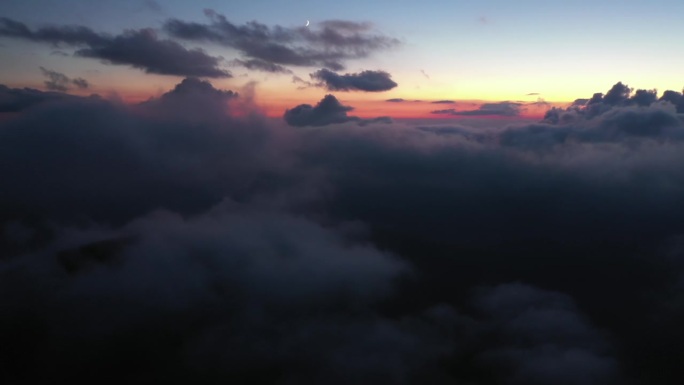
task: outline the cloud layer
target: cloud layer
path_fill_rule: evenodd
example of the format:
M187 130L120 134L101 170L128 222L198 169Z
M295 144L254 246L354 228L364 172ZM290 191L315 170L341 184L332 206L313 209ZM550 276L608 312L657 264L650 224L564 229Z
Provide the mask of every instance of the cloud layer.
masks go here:
M684 317L683 277L684 189L684 125L677 111L678 93L627 92L625 85L557 112L559 120L505 126L365 125L331 94L315 106L303 105L289 110L280 123L264 117L243 93L217 89L207 82L190 77L162 96L134 106L96 97L0 87L0 107L11 116L0 121L0 177L6 182L0 192L0 353L6 383L89 381L94 382L262 383L513 384L680 384ZM291 127L328 125L323 130ZM339 22L334 28L359 28Z
M370 24L338 20L323 21L316 26L309 27L290 28L279 26L270 27L254 21L241 25L237 25L231 22L224 16L212 10L205 10L205 15L209 19L208 23L188 22L176 19L167 20L163 28L170 36L191 41L216 43L239 50L246 58L271 65L320 66L334 70L344 70L344 62L351 59L365 58L377 51L389 49L398 45L399 41L380 34L373 33Z

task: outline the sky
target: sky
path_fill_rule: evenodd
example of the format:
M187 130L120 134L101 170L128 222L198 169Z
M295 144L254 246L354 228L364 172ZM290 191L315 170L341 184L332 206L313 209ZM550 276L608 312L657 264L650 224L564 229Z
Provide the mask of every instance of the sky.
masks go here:
M252 1L57 1L3 0L0 11L0 383L186 384L347 385L369 384L568 385L681 385L684 381L684 97L681 2L568 1L564 2Z
M423 4L412 1L232 1L210 1L190 3L182 1L135 0L92 2L87 1L7 0L0 5L0 15L31 27L79 25L99 33L120 34L127 30L154 29L160 39L172 38L189 49L199 48L221 60L216 66L229 71L233 77L214 81L223 88L237 89L256 81L257 97L272 116L280 115L288 106L320 99L327 90L292 81L294 76L310 83L310 75L321 68L323 63L283 64L290 72L275 73L237 66L233 60L251 58L249 53L226 44L199 39L183 39L163 28L169 19L206 24L211 22L203 11L212 10L237 27L253 21L270 28L302 29L309 20L309 31L321 31L326 20L346 20L365 24L369 29L338 32L363 36L383 36L387 44L364 48L362 54L346 56L339 74L367 71L386 71L398 86L379 92L342 91L338 97L352 104L357 100L357 112L366 117L382 109L399 117L430 117L429 105L399 107L380 102L397 98L428 101L451 100L482 102L493 101L516 101L530 103L542 100L560 105L591 95L597 89L607 89L619 80L637 89L680 90L679 70L684 64L684 55L677 49L679 37L684 31L678 15L684 12L684 5L680 1L630 2L576 0L564 2L535 1L433 1ZM142 101L171 87L180 76L152 74L123 63L114 65L96 57L74 57L78 44L30 41L5 35L0 37L3 69L0 82L12 86L41 88L44 80L39 67L88 80L90 87L81 93L116 94L128 101ZM532 105L525 114L540 117L544 111Z

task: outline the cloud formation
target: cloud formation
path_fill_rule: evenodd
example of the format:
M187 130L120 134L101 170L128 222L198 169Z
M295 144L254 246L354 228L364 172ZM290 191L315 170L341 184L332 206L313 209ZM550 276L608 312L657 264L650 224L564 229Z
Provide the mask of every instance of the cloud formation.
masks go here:
M290 116L301 124L334 122L324 129L299 129L263 116L247 97L190 77L159 97L133 106L103 98L0 87L0 106L12 116L0 121L0 177L4 182L0 197L0 357L7 364L0 375L10 384L77 381L133 383L143 380L190 383L353 384L365 383L408 384L682 384L680 327L684 319L683 189L684 127L676 106L680 93L668 92L646 107L620 91L615 103L580 101L560 113L559 121L505 125L495 118L477 127L403 124L359 126L359 121L347 115L352 109L331 96ZM637 99L654 100L647 91Z
M63 93L53 92L45 92L28 88L18 89L8 87L4 85L0 85L0 112L19 112L31 107L42 105L46 103L72 98L72 96Z
M275 65L320 66L334 70L344 70L344 62L348 60L369 57L373 52L389 49L398 45L399 40L372 33L370 24L338 20L323 21L316 26L293 28L278 26L271 27L254 21L241 25L232 24L225 16L211 10L205 10L205 15L209 19L208 23L187 22L177 19L166 20L163 29L173 37L191 41L216 43L236 49L246 58Z
M244 67L248 69L261 71L265 72L290 74L293 72L283 66L257 59L244 60L236 59L233 63Z
M321 69L309 75L312 79L320 81L320 84L329 90L334 91L355 91L378 92L386 91L396 87L398 84L391 79L391 75L384 71L374 71L368 70L357 73L349 73L342 75L338 74L326 69Z
M65 92L69 90L71 85L73 85L80 89L86 89L90 86L86 79L80 78L76 78L72 79L61 73L56 71L49 70L41 66L40 69L44 76L48 78L44 83L48 90L56 91Z
M98 59L110 64L125 65L140 69L146 72L164 75L189 76L196 76L214 78L231 77L230 73L220 67L221 59L210 55L199 49L188 49L173 40L159 38L153 29L129 30L119 35L113 36L96 32L89 28L82 26L54 26L31 29L26 24L7 18L0 18L0 36L28 40L40 43L46 43L58 46L67 46L76 48L75 56Z
M430 112L433 114L441 114L467 116L516 116L520 115L522 103L513 102L507 102L490 103L484 103L474 110L464 110L460 111L453 109L434 110Z
M372 123L390 123L393 121L388 117L379 117L371 119L364 119L354 116L348 116L347 112L352 111L354 108L350 106L345 106L340 103L334 95L328 94L314 106L307 104L302 104L287 110L284 115L284 119L289 125L301 127L308 126L323 126L333 124L338 124L350 122L354 122L359 125L362 126Z

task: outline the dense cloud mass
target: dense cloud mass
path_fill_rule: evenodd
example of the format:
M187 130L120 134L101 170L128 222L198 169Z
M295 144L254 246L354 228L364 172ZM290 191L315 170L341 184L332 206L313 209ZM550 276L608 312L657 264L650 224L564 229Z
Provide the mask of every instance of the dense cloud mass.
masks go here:
M274 65L320 66L334 70L344 70L344 60L364 58L376 51L389 49L398 45L400 41L382 35L373 33L370 24L339 20L330 20L319 23L317 28L309 27L290 28L279 26L270 27L254 21L241 25L232 24L226 17L211 10L206 10L205 14L209 19L209 23L188 22L176 19L169 19L164 25L164 30L174 37L191 41L218 43L238 50L246 57L262 63L270 63Z
M76 48L74 55L78 56L99 59L112 64L126 65L143 70L148 73L167 75L190 76L197 76L215 78L228 77L232 76L229 72L220 68L220 58L211 56L199 49L187 49L177 42L167 39L160 39L155 31L151 29L129 30L119 35L112 36L96 32L89 28L82 26L54 26L32 29L23 23L6 18L0 18L0 36L28 40L36 42Z
M321 85L332 91L356 91L379 92L386 91L396 87L398 84L392 80L389 73L382 71L363 71L359 73L340 75L326 69L322 69L315 72L310 75L312 79L320 81Z
M306 126L323 126L333 124L338 124L350 122L354 122L361 126L371 123L390 123L393 121L388 117L379 117L371 119L363 119L359 117L347 115L347 112L352 111L354 107L342 105L334 95L329 94L324 97L315 107L308 104L303 104L287 110L284 115L284 119L289 125L301 127Z
M280 123L264 117L246 96L188 77L162 96L134 105L93 97L0 86L0 111L9 115L0 124L0 238L0 381L11 384L89 382L97 383L424 384L597 384L681 384L683 352L684 212L684 132L678 92L631 91L624 83L564 109L550 110L543 122L480 128L399 122L378 126L346 114L353 110L329 94L315 106L301 105L287 111ZM516 109L507 102L479 109L508 112ZM329 27L353 31L364 26L335 21Z

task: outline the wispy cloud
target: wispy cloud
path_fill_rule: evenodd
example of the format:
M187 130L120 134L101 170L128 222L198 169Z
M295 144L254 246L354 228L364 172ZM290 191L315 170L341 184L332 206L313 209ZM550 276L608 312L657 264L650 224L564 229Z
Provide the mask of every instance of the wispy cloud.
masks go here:
M342 75L338 74L326 69L321 69L310 75L312 79L319 80L323 86L329 90L338 91L356 91L379 92L386 91L396 87L397 83L392 80L390 74L384 71L363 71L359 73L349 73Z
M41 66L40 69L44 76L48 78L44 83L47 89L50 90L64 92L68 91L72 85L80 89L86 89L90 86L87 80L82 78L76 78L72 79L62 73L55 71L49 70Z

